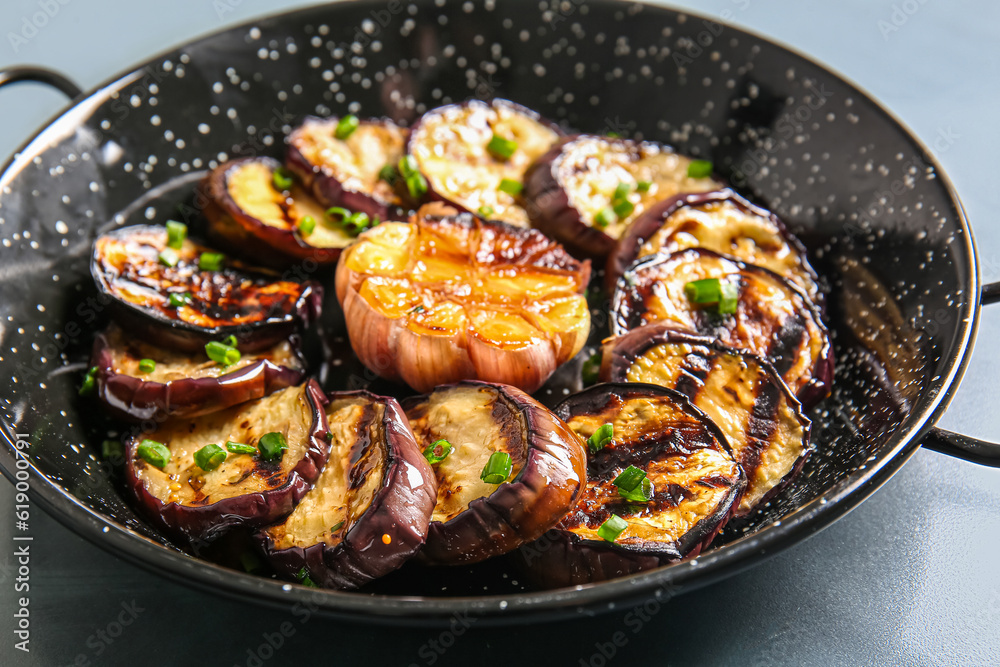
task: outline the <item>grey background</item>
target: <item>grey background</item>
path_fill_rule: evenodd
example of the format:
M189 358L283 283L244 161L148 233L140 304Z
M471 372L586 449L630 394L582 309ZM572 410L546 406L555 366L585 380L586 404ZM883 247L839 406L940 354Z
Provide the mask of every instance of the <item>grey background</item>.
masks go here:
M696 665L1000 665L1000 473L921 450L892 480L854 512L819 535L738 576L675 600L644 622L625 613L549 625L468 632L456 637L434 632L358 626L288 615L193 591L140 570L83 541L37 510L31 516L31 654L14 651L15 568L12 553L13 496L10 484L0 481L0 664L156 664L256 665L287 664L301 657L336 664L505 664L602 665L620 631L610 663ZM1000 4L979 0L855 0L836 2L765 2L761 0L716 0L673 3L714 17L731 16L731 22L787 43L851 78L891 109L928 144L942 131L958 138L938 156L961 194L978 240L985 280L1000 280L1000 226L993 221L1000 199L995 170L1000 141L995 125L1000 99ZM87 89L166 48L235 23L303 3L284 0L180 0L159 4L106 0L4 0L0 5L0 67L25 62L59 69ZM1000 441L1000 402L994 381L1000 364L1000 309L983 316L979 342L968 373L942 426ZM0 90L0 157L8 156L65 103L58 93L27 84ZM15 50L8 37L46 3L59 9L43 28ZM285 631L275 654L257 649ZM429 641L450 646L441 657Z

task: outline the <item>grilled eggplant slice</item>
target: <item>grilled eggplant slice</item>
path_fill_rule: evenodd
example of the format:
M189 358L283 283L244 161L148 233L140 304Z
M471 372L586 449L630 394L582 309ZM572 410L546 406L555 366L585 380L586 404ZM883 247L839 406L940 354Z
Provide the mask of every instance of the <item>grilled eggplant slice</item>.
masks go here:
M291 512L312 486L326 462L329 452L327 420L323 409L326 401L317 383L310 379L306 384L281 390L264 398L200 417L167 421L152 433L135 436L127 443L126 472L128 485L147 517L166 533L187 544L212 540L233 527L258 528L281 520ZM260 454L229 454L217 468L207 472L196 463L195 453L210 443L223 447L228 441L256 447L263 435L280 432L288 446L279 459L264 460ZM160 468L140 456L140 447L146 438L161 444L169 450L169 460Z
M354 237L328 220L323 206L299 184L295 183L287 190L276 187L273 173L282 166L277 160L264 157L238 159L221 164L207 175L201 185L206 201L205 211L210 239L222 247L268 266L285 267L296 261L311 259L323 266L336 262L341 250L354 241Z
M633 221L654 203L682 192L701 192L719 189L720 183L710 177L692 177L687 174L692 161L659 144L593 135L577 135L563 141L538 160L527 175L524 193L534 226L574 249L591 256L602 257L608 255Z
M637 260L653 254L669 254L694 247L701 247L773 271L795 284L815 303L820 304L822 300L816 273L808 261L806 251L799 240L790 234L776 215L751 203L730 189L709 193L679 194L648 209L633 222L622 236L614 253L609 256L606 273L609 289L613 289L615 281Z
M319 586L352 590L399 567L423 546L436 498L437 485L433 471L417 445L405 415L396 400L360 391L330 394L326 414L331 434L330 457L315 485L283 523L262 530L255 539L277 572L294 580L304 572Z
M598 450L589 452L586 490L573 510L539 541L521 548L518 557L535 579L550 587L578 585L627 575L698 554L709 545L727 521L746 484L744 476L719 428L679 392L657 386L638 384L602 384L572 396L556 407L555 413L583 438L591 438L605 423L613 426L613 440ZM626 499L613 481L630 468L641 470L652 485L649 501ZM628 525L610 542L597 531L615 514Z
M408 152L416 161L418 169L427 179L430 196L449 202L464 211L479 213L485 217L504 221L525 228L529 223L529 214L524 210L520 192L528 167L557 141L561 134L557 126L540 118L536 113L509 101L497 99L489 103L476 100L436 108L424 114L414 127L408 145Z
M713 420L725 435L748 478L748 485L736 511L740 515L746 514L785 486L797 473L811 449L809 441L811 422L802 412L800 404L766 361L747 352L726 348L712 339L677 331L664 324L655 324L639 328L619 338L606 340L600 378L605 381L650 383L678 390Z
M586 455L583 441L545 407L515 387L479 382L465 382L437 388L432 394L403 401L418 444L426 450L443 438L453 449L433 467L438 481L437 501L421 558L428 563L445 565L476 562L508 552L544 534L574 506L586 482ZM492 483L482 480L482 473L497 451L510 456L510 471L504 482Z
M747 264L701 248L694 248L667 255L654 255L641 260L626 272L618 282L613 298L612 333L619 335L644 324L662 321L691 332L712 336L725 345L749 351L769 359L796 395L811 405L829 394L832 380L833 358L829 335L816 306L793 284L767 269ZM705 307L691 302L685 292L687 283L705 279L717 279L737 287L739 295L735 313L720 315L716 306Z
M296 338L284 341L262 351L244 354L234 364L223 366L209 359L204 352L184 353L160 347L127 335L114 323L95 338L90 366L97 367L97 395L112 415L128 421L152 420L160 423L169 417L192 417L210 413L248 401L261 398L278 390L300 383L304 376L304 366ZM151 360L156 366L145 373L141 368L144 360Z
M351 344L360 361L382 377L402 381L424 393L438 384L466 379L477 379L514 385L526 391L534 391L561 365L579 352L589 333L589 309L582 293L589 279L590 263L577 261L542 233L460 213L440 204L429 204L417 212L410 224L387 222L361 235L358 242L342 254L336 275L337 295L344 311Z
M162 346L185 351L200 351L207 342L236 335L241 352L262 350L288 338L300 323L307 323L319 316L322 291L319 285L278 279L273 273L247 265L228 257L219 271L199 269L200 256L214 251L189 239L176 252L176 265L169 266L158 258L167 248L167 232L163 227L139 225L119 229L102 235L95 240L91 271L99 290L117 305L117 320L134 336ZM184 301L177 306L171 305L171 295Z
M354 212L364 212L373 218L390 219L398 217L402 206L409 203L404 183L397 179L394 185L380 177L381 170L387 166L395 169L404 151L409 132L386 119L361 119L356 127L345 139L338 139L336 135L340 119L309 117L289 136L286 164L324 207L339 206Z

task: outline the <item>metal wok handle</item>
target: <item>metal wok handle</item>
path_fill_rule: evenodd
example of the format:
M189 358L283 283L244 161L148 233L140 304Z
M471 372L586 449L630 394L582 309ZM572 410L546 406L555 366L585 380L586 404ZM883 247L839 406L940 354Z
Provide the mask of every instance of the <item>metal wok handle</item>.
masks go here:
M71 99L74 99L82 94L82 90L69 78L56 71L41 67L31 66L14 66L0 71L0 87L23 81L32 81L42 83L57 89Z
M1000 444L988 442L936 427L933 427L923 438L921 445L931 450L987 466L1000 467ZM1000 302L1000 283L992 283L983 286L980 302L982 306Z

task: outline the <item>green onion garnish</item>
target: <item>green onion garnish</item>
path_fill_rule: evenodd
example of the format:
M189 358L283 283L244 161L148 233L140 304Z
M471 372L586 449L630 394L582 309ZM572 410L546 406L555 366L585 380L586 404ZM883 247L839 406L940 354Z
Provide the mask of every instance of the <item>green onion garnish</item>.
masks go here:
M251 573L255 572L260 569L262 564L259 558L251 551L245 551L240 556L240 562L246 572Z
M512 461L510 456L507 452L497 451L492 453L488 461L481 474L481 480L489 484L499 484L504 482L509 476L512 470Z
M423 454L425 458L429 463L434 464L438 463L443 460L453 451L453 447L447 439L441 439L436 441L424 449Z
M517 149L518 145L516 141L502 137L494 133L486 147L488 151L496 157L502 160L506 160L510 158Z
M169 449L161 443L148 439L143 439L137 448L136 452L138 456L151 465L160 468L165 467L170 460L171 456Z
M256 447L249 445L232 441L227 441L225 445L226 449L231 453L236 454L254 454L258 451Z
M318 588L317 584L312 580L304 566L298 571L296 572L295 576L301 584L310 587Z
M362 212L353 213L345 208L339 207L332 207L325 212L331 222L339 227L349 235L356 237L374 224L378 224L378 218L373 222L366 213Z
M156 366L156 362L152 359L144 358L140 360L138 367L141 373L150 373L154 371Z
M739 297L739 291L737 285L727 282L721 285L721 297L718 304L718 312L721 314L733 314L737 312Z
M287 167L277 167L272 174L272 183L275 189L282 192L290 190L294 184L294 175Z
M235 335L228 335L222 342L226 345L233 347L237 347L238 343L237 339Z
M388 164L383 166L379 173L379 179L384 181L393 186L398 179L399 173L394 165Z
M194 455L194 463L207 472L214 470L226 460L227 456L223 448L216 444L208 444L197 451Z
M588 438L587 443L589 449L593 454L612 442L614 430L612 423L605 423L600 427Z
M602 209L596 214L594 221L597 227L604 228L617 221L617 217L613 208L609 206Z
M94 366L88 369L78 393L82 396L88 396L94 393L96 386L96 376L98 372L98 368Z
M183 293L170 293L168 299L170 307L178 308L179 307L190 304L192 300L192 294L185 292Z
M351 217L352 212L345 208L339 207L331 207L325 211L327 216L333 223L339 224L343 221Z
M167 238L167 246L177 250L181 249L187 234L187 226L183 223L171 220L166 222Z
M316 225L316 221L314 217L307 215L299 219L297 227L302 236L308 236L314 232Z
M713 162L706 160L693 160L688 166L687 175L691 178L705 178L711 175L713 168Z
M199 256L199 268L204 271L217 271L221 269L226 257L223 253L205 252Z
M651 188L652 182L650 181L639 181L637 184L637 192L643 193L647 192Z
M616 216L620 219L628 217L634 210L634 205L627 198L614 203L612 209Z
M346 115L339 120L335 130L335 138L339 140L345 140L358 129L360 122L357 116L353 115Z
M646 472L641 469L634 466L630 465L611 482L618 488L620 495L628 499L638 502L644 502L652 499L652 484L648 480Z
M516 197L521 194L523 187L522 183L511 179L503 178L498 186L498 190L506 193L514 197Z
M596 352L583 363L581 370L582 381L586 386L597 382L602 361L602 352Z
M405 155L398 161L398 169L400 174L405 178L413 175L419 173L416 159L411 155Z
M493 215L494 215L495 211L492 206L485 205L478 208L478 213L481 217L488 218Z
M426 179L421 173L416 173L406 178L406 183L409 194L414 199L419 199L427 193L429 185Z
M346 520L342 520L332 526L330 530L332 531L330 532L335 532L338 530L345 524Z
M690 302L697 304L714 303L719 302L721 297L721 280L717 278L711 278L688 282L684 285L685 293Z
M626 521L616 514L613 514L599 527L597 532L599 537L609 542L615 542L617 538L628 526Z
M168 267L173 267L177 265L180 259L178 253L173 248L167 247L162 250L158 255L158 259L160 263Z
M620 182L617 186L613 194L612 199L613 202L622 200L626 199L631 190L630 184L624 182Z
M262 459L268 461L280 459L288 446L284 435L279 432L272 432L261 436L258 442L258 447Z
M654 487L651 481L647 478L643 478L640 484L634 489L627 491L619 487L619 494L626 499L636 503L648 502L653 499L654 491Z
M123 445L120 440L115 440L107 439L102 442L102 457L106 459L115 459L123 457L124 453Z
M241 355L237 348L222 342L212 341L205 345L205 350L208 357L220 365L227 366L237 363L240 359Z
M621 136L618 132L612 131L608 131L605 136L609 138L620 138Z

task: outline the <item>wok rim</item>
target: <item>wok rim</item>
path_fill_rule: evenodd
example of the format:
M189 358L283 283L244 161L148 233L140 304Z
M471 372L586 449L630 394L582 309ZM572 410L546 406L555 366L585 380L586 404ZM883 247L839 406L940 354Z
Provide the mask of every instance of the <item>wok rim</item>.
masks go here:
M305 605L321 615L354 622L437 627L464 614L474 616L488 625L518 624L533 620L554 620L621 609L654 597L661 601L732 576L813 535L854 509L898 471L917 450L923 437L943 415L959 386L972 354L979 326L981 288L978 249L968 218L953 183L927 145L887 107L850 78L785 43L721 19L669 5L653 5L641 1L645 11L662 11L715 22L795 56L833 77L867 101L902 132L932 168L957 214L954 227L961 230L969 260L966 267L969 299L960 304L960 330L946 356L950 359L947 373L938 376L921 393L930 401L906 429L893 433L877 459L856 470L822 494L752 534L695 558L627 577L569 588L503 595L436 597L364 594L316 589L234 571L171 549L97 513L43 475L29 459L32 481L30 499L65 527L97 546L146 570L202 592L219 593L228 598L286 610ZM238 24L207 32L157 53L82 94L44 124L16 150L0 172L0 188L8 184L33 157L46 149L49 135L78 126L76 116L104 102L148 66L186 47L259 24L338 5L378 5L378 0L354 0L350 2L317 3L255 17ZM6 421L0 421L4 447L0 448L0 471L14 485L16 457L14 439ZM590 0L601 5L612 5L615 0Z

